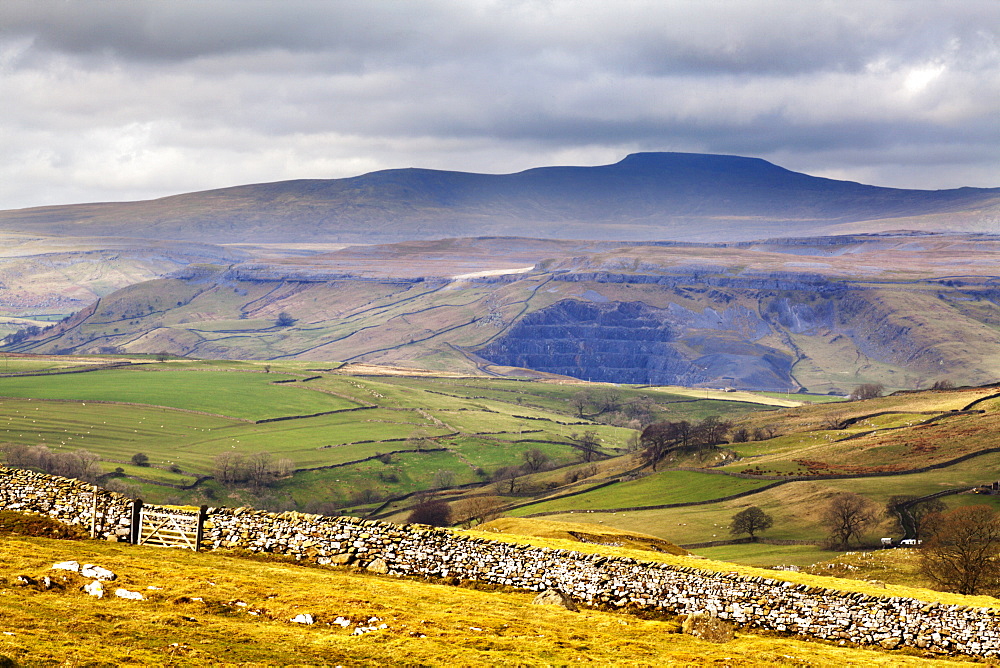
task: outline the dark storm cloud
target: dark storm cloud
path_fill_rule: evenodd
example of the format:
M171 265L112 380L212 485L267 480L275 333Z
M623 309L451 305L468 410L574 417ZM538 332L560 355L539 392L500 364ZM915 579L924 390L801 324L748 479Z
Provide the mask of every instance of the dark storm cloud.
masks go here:
M481 171L511 171L544 164L595 164L613 161L634 150L683 150L758 155L793 169L907 187L997 186L1000 182L995 156L1000 148L1000 125L996 122L1000 92L1000 2L865 2L596 0L307 2L238 0L74 2L3 0L0 14L0 207L80 200L133 198L254 181L350 175L383 167L418 166Z

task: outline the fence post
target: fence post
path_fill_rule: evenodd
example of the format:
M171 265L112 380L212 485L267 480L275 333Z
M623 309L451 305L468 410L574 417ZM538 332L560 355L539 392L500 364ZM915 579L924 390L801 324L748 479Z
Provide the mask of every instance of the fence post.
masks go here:
M93 495L91 507L91 528L90 535L91 539L96 539L97 535L97 525L98 503L98 487L95 483L93 490Z
M203 535L204 525L206 518L208 506L206 505L202 505L199 510L198 516L195 545L195 552L200 551Z
M130 537L130 542L133 544L139 544L141 539L141 512L143 505L142 499L135 499L132 503Z

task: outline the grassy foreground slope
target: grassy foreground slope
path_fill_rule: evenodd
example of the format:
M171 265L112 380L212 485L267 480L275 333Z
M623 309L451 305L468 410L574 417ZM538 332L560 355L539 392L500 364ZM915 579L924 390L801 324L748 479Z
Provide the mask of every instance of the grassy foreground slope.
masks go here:
M676 621L646 620L623 614L588 610L575 613L552 607L531 605L532 593L485 591L373 575L356 571L253 560L225 554L191 552L92 542L6 536L0 538L0 557L7 568L0 582L0 654L25 665L374 665L564 665L577 662L637 666L684 665L954 665L955 661L745 633L720 646L680 634ZM93 599L76 588L81 583L72 578L51 592L13 585L16 575L55 575L50 565L69 559L108 567L120 576L111 586L141 592L147 600ZM317 623L307 626L289 621L303 612L312 615ZM980 599L952 597L948 601L982 606ZM354 636L357 627L381 627L386 627ZM820 577L826 587L843 582ZM333 623L338 617L350 620L346 627ZM639 558L650 553L631 552Z

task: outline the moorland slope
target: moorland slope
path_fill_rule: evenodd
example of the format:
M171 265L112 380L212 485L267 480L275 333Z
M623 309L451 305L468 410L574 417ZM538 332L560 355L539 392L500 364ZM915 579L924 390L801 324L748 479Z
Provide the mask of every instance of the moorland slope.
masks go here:
M713 241L828 233L839 225L865 224L867 231L904 228L931 230L993 231L1000 203L1000 190L967 188L935 191L900 190L814 177L787 170L762 160L735 156L676 153L638 153L611 165L592 167L542 167L504 176L418 169L387 170L345 179L292 181L240 186L140 202L69 205L0 212L0 230L79 236L131 236L216 243L325 241L371 243L463 236L511 236L628 241L658 239Z

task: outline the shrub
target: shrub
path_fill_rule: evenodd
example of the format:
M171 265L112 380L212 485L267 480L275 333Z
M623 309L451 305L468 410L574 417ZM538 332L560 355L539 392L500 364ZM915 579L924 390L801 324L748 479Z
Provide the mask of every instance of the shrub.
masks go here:
M425 501L414 507L407 519L408 523L424 524L432 526L448 526L451 522L451 509L449 504L443 501L434 499Z

